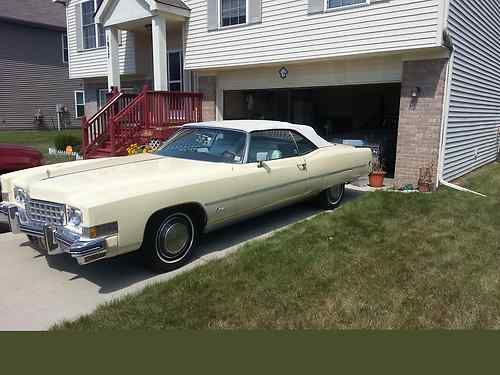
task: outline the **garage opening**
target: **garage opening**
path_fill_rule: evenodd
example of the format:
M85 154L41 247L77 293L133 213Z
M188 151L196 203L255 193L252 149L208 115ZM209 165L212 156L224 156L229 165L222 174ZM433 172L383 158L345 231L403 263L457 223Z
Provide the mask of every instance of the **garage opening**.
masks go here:
M224 91L224 119L260 119L291 122L297 124L304 124L314 127L318 134L331 142L348 143L363 143L380 150L381 158L388 173L388 177L394 177L395 166L401 85L397 83L385 84L342 86L306 88L250 90Z

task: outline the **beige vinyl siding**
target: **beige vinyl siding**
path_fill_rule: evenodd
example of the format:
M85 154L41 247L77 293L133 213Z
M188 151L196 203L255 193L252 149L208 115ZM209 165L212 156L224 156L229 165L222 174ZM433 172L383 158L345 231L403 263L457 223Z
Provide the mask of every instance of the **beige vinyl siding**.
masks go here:
M70 60L70 78L79 78L102 77L107 76L107 51L105 47L88 50L84 50L78 51L77 44L76 6L80 6L81 0L71 0L67 8L68 39ZM122 44L119 48L120 74L135 74L136 71L134 37L133 33L122 31Z
M500 28L500 0L467 1L451 0L448 19L449 31L453 43L454 53L451 81L443 172L445 180L452 180L496 159L497 155L497 131L500 127L500 49L498 32Z
M191 8L186 51L186 69L200 69L317 59L340 56L433 47L441 44L442 16L443 4L442 0L390 0L377 2L372 5L308 15L308 0L262 0L262 23L228 28L211 31L207 30L207 0L186 0L186 4Z

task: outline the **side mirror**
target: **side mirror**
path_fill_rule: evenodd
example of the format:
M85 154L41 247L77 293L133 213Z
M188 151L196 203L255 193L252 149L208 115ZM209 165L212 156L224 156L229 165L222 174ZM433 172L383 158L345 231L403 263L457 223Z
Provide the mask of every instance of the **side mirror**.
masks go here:
M268 172L272 171L271 170L271 169L267 163L265 162L267 161L258 161L258 168L263 168Z

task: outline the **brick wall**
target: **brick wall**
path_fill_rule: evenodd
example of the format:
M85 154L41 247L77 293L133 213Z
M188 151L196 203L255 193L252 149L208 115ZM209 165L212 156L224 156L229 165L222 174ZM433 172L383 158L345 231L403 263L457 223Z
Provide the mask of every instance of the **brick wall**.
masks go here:
M447 59L412 61L404 61L400 105L400 115L399 122L395 179L398 187L408 184L418 185L419 169L425 167L432 167L433 183L436 183L440 136L446 75ZM416 98L412 97L412 93L418 87L421 91Z
M216 76L200 76L198 82L198 88L201 93L203 93L202 112L202 117L203 121L212 121L216 119Z

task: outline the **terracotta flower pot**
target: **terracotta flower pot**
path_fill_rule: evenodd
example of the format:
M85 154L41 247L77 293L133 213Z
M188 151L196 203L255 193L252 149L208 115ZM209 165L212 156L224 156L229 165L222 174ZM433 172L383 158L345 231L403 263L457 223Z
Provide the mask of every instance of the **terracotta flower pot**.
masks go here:
M429 183L420 183L418 187L419 192L426 193L431 191Z
M376 188L380 188L384 186L384 179L386 172L372 172L369 176L369 186Z

